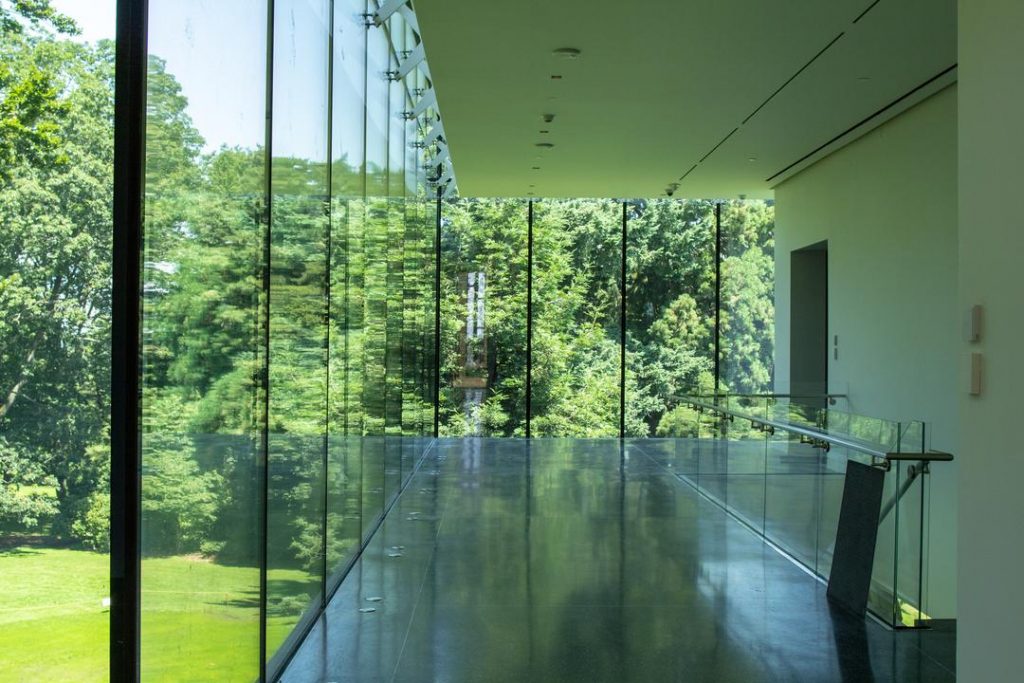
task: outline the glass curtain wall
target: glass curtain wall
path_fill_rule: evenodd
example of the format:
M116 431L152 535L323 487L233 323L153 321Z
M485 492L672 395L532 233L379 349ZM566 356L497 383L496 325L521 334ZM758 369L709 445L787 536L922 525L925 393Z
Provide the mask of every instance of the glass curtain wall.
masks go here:
M531 431L533 436L580 437L618 437L620 432L621 328L622 283L621 279L623 212L620 200L547 200L534 203L533 243L532 362Z
M715 358L714 338L715 314L715 202L708 200L659 200L635 200L628 208L627 256L626 369L626 436L637 437L691 436L684 431L691 424L685 409L676 407L675 397L684 393L712 390L714 386Z
M246 681L274 675L410 475L432 437L433 373L427 371L433 316L433 212L426 221L422 134L436 112L405 116L427 84L418 69L399 80L395 71L418 38L399 13L379 26L367 18L377 5L360 0L186 0L150 0L150 17L143 302L142 675L145 680Z
M365 203L365 137L366 51L365 0L335 0L332 79L330 254L329 282L328 385L327 568L330 576L336 576L351 562L361 543L362 432L363 426L362 391L363 323L364 319L363 276L364 265L362 231Z
M385 498L385 478L386 376L388 279L388 137L390 132L389 97L390 89L386 74L390 66L390 48L385 30L369 30L366 37L366 138L365 142L366 196L362 230L363 341L362 348L363 470L363 496L362 507L364 539L372 532L372 521L382 515Z
M141 674L147 680L256 678L260 670L259 538L262 402L259 377L264 226L260 216L268 200L265 138L266 3L241 0L184 3L154 0L150 5L145 211L146 228L143 275L142 516ZM225 42L221 27L229 25L247 39Z
M527 251L528 221L527 204L520 200L467 200L448 200L443 204L442 257L442 349L441 434L455 436L524 436L526 432Z
M274 34L273 66L269 318L268 470L266 563L267 657L272 656L305 615L320 604L323 587L323 504L327 390L326 337L328 211L329 183L328 142L330 1L326 0L274 0L274 25L287 28Z
M725 201L721 207L720 391L733 394L771 393L773 385L774 320L774 205L772 201Z
M773 341L773 204L765 201L635 200L625 202L625 379L621 376L623 202L614 200L542 200L533 202L533 264L529 264L529 202L515 199L462 199L445 201L442 207L441 370L441 434L455 436L525 436L527 398L532 414L531 435L543 437L618 437L620 400L625 391L624 437L693 437L693 411L679 404L678 396L714 392L718 369L720 391L738 393L771 392ZM526 397L527 342L532 342L531 395ZM527 273L532 272L532 320L527 324Z

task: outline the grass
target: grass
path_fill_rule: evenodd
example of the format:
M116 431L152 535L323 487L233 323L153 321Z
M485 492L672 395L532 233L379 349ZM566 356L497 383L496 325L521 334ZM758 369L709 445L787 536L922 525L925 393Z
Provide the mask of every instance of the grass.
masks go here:
M0 552L0 681L107 681L109 609L102 605L108 595L109 555L86 551L22 546ZM179 556L143 561L142 672L146 681L250 681L256 678L259 652L259 577L256 568L223 566L199 557ZM316 582L307 574L296 570L275 570L270 579L271 594L302 594ZM297 613L268 618L268 641L280 642L298 619Z

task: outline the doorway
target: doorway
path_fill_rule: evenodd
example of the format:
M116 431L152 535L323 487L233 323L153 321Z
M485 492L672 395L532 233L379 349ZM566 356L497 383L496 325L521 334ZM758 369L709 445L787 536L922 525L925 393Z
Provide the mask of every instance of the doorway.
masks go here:
M827 240L791 252L791 318L790 341L790 394L809 397L799 401L813 407L825 407L825 395L828 391L828 246Z

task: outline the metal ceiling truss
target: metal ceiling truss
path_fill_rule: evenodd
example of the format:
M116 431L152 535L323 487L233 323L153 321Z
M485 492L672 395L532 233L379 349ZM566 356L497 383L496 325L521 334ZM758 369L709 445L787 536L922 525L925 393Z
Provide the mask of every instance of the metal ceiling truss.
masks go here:
M367 17L374 27L383 27L397 13L401 15L413 33L417 45L411 50L395 50L398 57L398 69L387 73L391 80L406 80L418 73L423 75L424 88L413 85L409 90L412 105L410 109L401 114L408 121L418 120L425 121L420 128L421 141L413 143L415 147L425 150L424 159L428 184L435 187L444 186L443 196L455 196L456 188L453 166L438 108L437 99L433 86L425 51L416 16L409 0L379 0L379 7Z

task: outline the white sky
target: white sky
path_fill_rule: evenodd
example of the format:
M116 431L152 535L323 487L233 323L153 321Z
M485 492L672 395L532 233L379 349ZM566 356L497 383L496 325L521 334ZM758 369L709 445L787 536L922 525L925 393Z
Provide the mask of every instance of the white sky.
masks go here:
M168 71L176 77L189 101L189 113L206 142L207 152L224 145L253 148L264 144L266 51L266 0L151 0L149 14L149 52L166 60ZM276 80L280 96L276 97L274 155L295 155L314 159L322 157L325 140L327 53L326 46L327 18L324 0L302 0L281 5L275 22L289 27L276 49L283 77ZM115 0L52 0L53 7L73 18L82 29L82 39L89 41L115 37Z
M114 0L50 0L53 7L62 13L72 17L79 25L82 30L82 39L91 42L105 38L114 39L115 27L116 4Z

